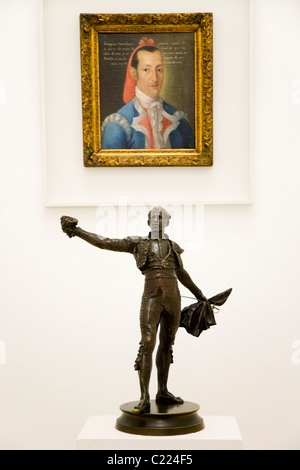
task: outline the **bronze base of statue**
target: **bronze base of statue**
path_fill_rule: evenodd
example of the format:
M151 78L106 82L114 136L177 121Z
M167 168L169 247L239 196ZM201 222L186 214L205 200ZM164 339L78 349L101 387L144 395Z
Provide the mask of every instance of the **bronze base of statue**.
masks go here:
M179 435L197 432L205 428L203 418L198 415L199 405L191 402L184 402L183 404L167 405L157 404L155 400L151 400L151 404L150 411L145 413L136 413L132 410L138 405L139 401L129 402L119 406L123 414L117 419L115 427L120 431L132 434L155 436L164 436Z

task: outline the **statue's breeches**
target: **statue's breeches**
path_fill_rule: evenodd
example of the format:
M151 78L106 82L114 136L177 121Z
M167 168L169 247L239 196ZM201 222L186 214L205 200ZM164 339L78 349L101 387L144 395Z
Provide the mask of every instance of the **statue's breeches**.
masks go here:
M171 362L173 362L172 355L172 347L174 343L176 333L180 323L181 309L181 299L176 277L165 272L161 273L156 269L145 274L145 286L141 305L140 316L141 340L138 355L135 364L135 369L139 370L142 356L145 355L151 356L155 347L158 328L160 324L160 333L159 337L160 343L159 347L162 354L169 357Z

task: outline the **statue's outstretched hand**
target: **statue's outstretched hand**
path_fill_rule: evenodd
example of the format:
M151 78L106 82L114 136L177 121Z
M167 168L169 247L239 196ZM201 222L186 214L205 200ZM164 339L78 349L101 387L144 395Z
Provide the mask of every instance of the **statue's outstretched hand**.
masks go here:
M65 232L69 237L70 238L74 237L76 235L76 231L77 227L76 227L78 223L78 219L68 216L62 216L61 219L61 225L63 232Z

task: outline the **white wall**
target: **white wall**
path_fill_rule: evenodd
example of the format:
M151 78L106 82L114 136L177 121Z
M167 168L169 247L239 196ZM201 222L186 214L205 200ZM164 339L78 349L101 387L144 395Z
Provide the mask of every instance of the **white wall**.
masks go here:
M96 208L47 208L43 206L38 18L37 0L0 0L0 125L1 291L0 340L6 343L6 365L0 364L0 448L5 449L73 449L77 434L90 414L116 414L120 403L138 398L137 376L132 367L139 341L138 312L143 280L129 255L99 251L77 240L69 240L60 231L59 218L64 212L78 217L85 228L95 230ZM298 0L257 0L255 18L255 96L254 203L250 205L205 206L205 244L196 252L185 252L184 262L192 276L209 296L232 285L234 292L218 318L218 325L197 340L179 331L175 349L175 363L171 371L170 388L188 400L199 401L203 415L235 415L242 432L246 449L300 449L300 412L299 407L300 365L293 344L300 339L299 292L299 203L300 97L299 32L300 4Z

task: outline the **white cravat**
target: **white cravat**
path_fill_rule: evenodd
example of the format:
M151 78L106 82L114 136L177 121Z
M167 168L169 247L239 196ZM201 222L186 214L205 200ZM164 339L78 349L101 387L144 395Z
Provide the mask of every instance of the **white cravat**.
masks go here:
M159 97L158 96L153 98L148 96L137 87L135 89L136 96L141 105L145 108L148 109L152 103L159 101Z
M155 149L161 149L166 148L166 144L164 139L162 127L163 107L162 103L158 96L154 98L150 97L144 93L136 87L136 97L143 108L147 109L152 130L154 139Z

